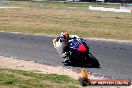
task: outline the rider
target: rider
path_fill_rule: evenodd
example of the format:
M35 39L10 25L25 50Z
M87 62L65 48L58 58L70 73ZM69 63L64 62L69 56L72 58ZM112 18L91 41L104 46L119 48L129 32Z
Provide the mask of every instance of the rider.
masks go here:
M87 48L85 44L79 36L75 35L69 35L69 33L67 32L61 32L60 37L59 35L58 39L56 39L57 42L59 38L62 43L63 41L64 46L63 51L60 53L64 59L63 63L64 62L70 61L69 60L69 58L67 54L68 54L67 51L69 51L69 47L72 47L71 51L74 52L75 55L77 55L77 53L85 54L87 52ZM59 43L55 43L58 44L59 46Z

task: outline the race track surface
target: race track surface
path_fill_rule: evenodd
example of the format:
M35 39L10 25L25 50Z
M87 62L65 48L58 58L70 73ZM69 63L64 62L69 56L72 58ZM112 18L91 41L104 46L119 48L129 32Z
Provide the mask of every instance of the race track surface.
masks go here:
M63 60L58 54L54 48L52 47L52 43L53 37L42 36L30 35L20 34L6 33L0 32L0 55L5 56L11 56L21 58L25 60L34 61L39 63L57 66L64 66L62 62ZM97 73L100 75L113 76L117 78L127 79L131 79L132 81L132 43L123 43L103 41L87 40L87 42L90 48L91 53L99 60L101 67L102 68L85 68L89 71L92 72ZM80 69L80 67L76 67L68 66L71 68Z

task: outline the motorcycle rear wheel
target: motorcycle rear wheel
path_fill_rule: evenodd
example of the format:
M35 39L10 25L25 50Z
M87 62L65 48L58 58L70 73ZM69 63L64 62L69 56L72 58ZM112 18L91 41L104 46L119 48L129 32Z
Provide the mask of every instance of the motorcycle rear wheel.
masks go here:
M97 59L90 53L88 55L89 57L89 61L92 66L98 68L100 67L100 65Z

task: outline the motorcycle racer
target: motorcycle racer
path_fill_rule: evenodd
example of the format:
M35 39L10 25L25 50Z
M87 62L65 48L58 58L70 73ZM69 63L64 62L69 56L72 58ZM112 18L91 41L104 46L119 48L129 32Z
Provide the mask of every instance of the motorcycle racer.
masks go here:
M61 32L61 34L57 38L53 40L53 44L54 46L62 57L64 58L64 62L63 60L64 63L70 61L70 58L68 56L69 53L77 57L80 57L81 55L81 57L86 55L86 53L89 49L83 39L82 40L79 36L75 35L69 35L69 33L67 32ZM69 52L70 51L72 52Z

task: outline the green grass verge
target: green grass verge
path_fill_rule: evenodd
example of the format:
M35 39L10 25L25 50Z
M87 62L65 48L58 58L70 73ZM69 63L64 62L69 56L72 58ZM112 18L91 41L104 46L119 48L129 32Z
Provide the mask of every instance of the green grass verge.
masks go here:
M14 70L4 69L0 69L0 88L79 88L77 87L78 83L77 81L72 79L67 76L63 75L51 74L45 74L35 73L32 71L28 71Z

